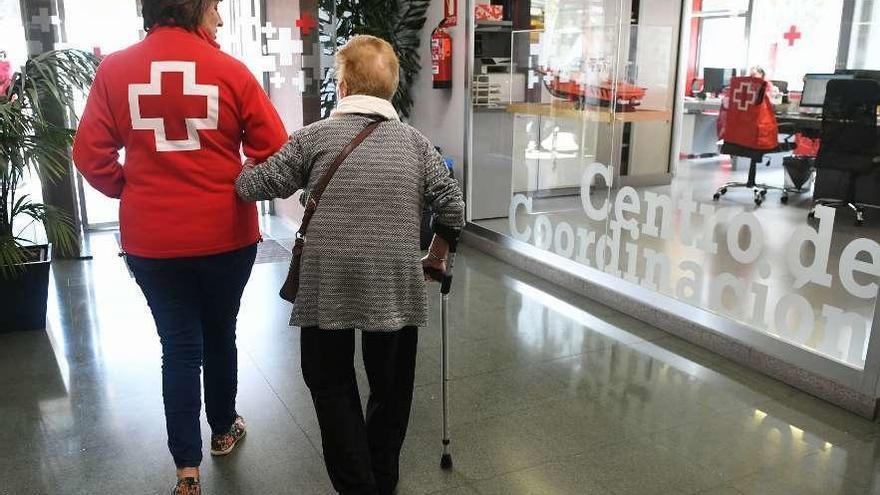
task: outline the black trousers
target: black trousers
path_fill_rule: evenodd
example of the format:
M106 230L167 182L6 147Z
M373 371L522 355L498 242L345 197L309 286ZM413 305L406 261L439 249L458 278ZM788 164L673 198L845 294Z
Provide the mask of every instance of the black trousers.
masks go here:
M302 368L305 381L311 392L320 427L326 468L335 490L344 495L354 494L387 495L394 493L399 479L399 459L408 424L412 400L418 336L418 327L407 327L395 332L362 332L363 357L370 389L369 399L365 416L362 410L353 362L355 339L354 330L326 330L314 328L303 328L301 335Z
M202 459L202 439L200 431L201 392L200 373L204 368L205 411L213 434L226 433L236 418L237 366L236 325L242 294L250 276L257 250L256 244L236 251L201 257L166 259L151 259L127 255L127 262L151 309L162 345L162 370L163 392L169 449L178 468L198 467Z

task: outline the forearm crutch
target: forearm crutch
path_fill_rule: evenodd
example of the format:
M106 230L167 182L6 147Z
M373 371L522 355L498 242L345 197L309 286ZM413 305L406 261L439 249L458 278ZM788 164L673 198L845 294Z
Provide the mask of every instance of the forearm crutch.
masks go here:
M448 396L449 372L449 328L451 324L449 314L449 294L451 290L453 275L454 260L456 252L456 244L451 242L447 261L447 267L445 273L435 269L426 268L425 273L431 279L440 282L441 304L441 336L442 340L441 357L441 378L442 428L442 444L441 469L450 471L454 465L449 450L450 441L448 408L449 404Z

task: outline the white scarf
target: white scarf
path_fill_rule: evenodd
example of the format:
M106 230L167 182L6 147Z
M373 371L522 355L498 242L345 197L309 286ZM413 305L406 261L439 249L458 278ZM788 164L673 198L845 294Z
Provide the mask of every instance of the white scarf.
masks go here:
M335 118L343 115L354 114L371 114L380 115L389 120L400 120L397 112L390 101L381 98L365 95L352 95L339 100L335 109L331 112L330 117Z

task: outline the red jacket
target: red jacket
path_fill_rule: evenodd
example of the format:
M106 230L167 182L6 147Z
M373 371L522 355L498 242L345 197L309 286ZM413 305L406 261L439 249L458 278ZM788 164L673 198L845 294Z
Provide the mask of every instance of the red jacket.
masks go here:
M109 197L120 198L120 227L123 250L130 254L151 258L191 257L231 251L257 242L260 237L255 204L239 200L233 184L242 167L241 153L262 162L288 140L284 126L266 94L244 64L218 50L219 46L204 33L193 33L180 28L157 27L143 41L105 58L99 68L74 142L73 161L90 184ZM125 148L125 166L118 163L120 149Z

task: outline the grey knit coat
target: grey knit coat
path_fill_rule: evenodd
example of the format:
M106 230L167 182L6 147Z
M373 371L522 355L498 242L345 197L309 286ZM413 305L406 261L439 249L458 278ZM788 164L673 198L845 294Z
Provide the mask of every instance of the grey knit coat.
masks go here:
M427 138L414 128L398 121L385 121L342 164L324 192L308 230L302 262L299 291L291 319L292 325L325 329L358 329L370 331L395 331L407 326L423 326L427 320L426 288L420 261L420 221L424 204L433 207L435 231L445 237L456 236L464 224L462 192L456 181L450 177L444 163ZM288 197L301 189L312 189L340 152L369 122L369 117L350 114L320 121L296 131L279 152L254 168L245 168L236 181L237 192L244 199L254 201Z

